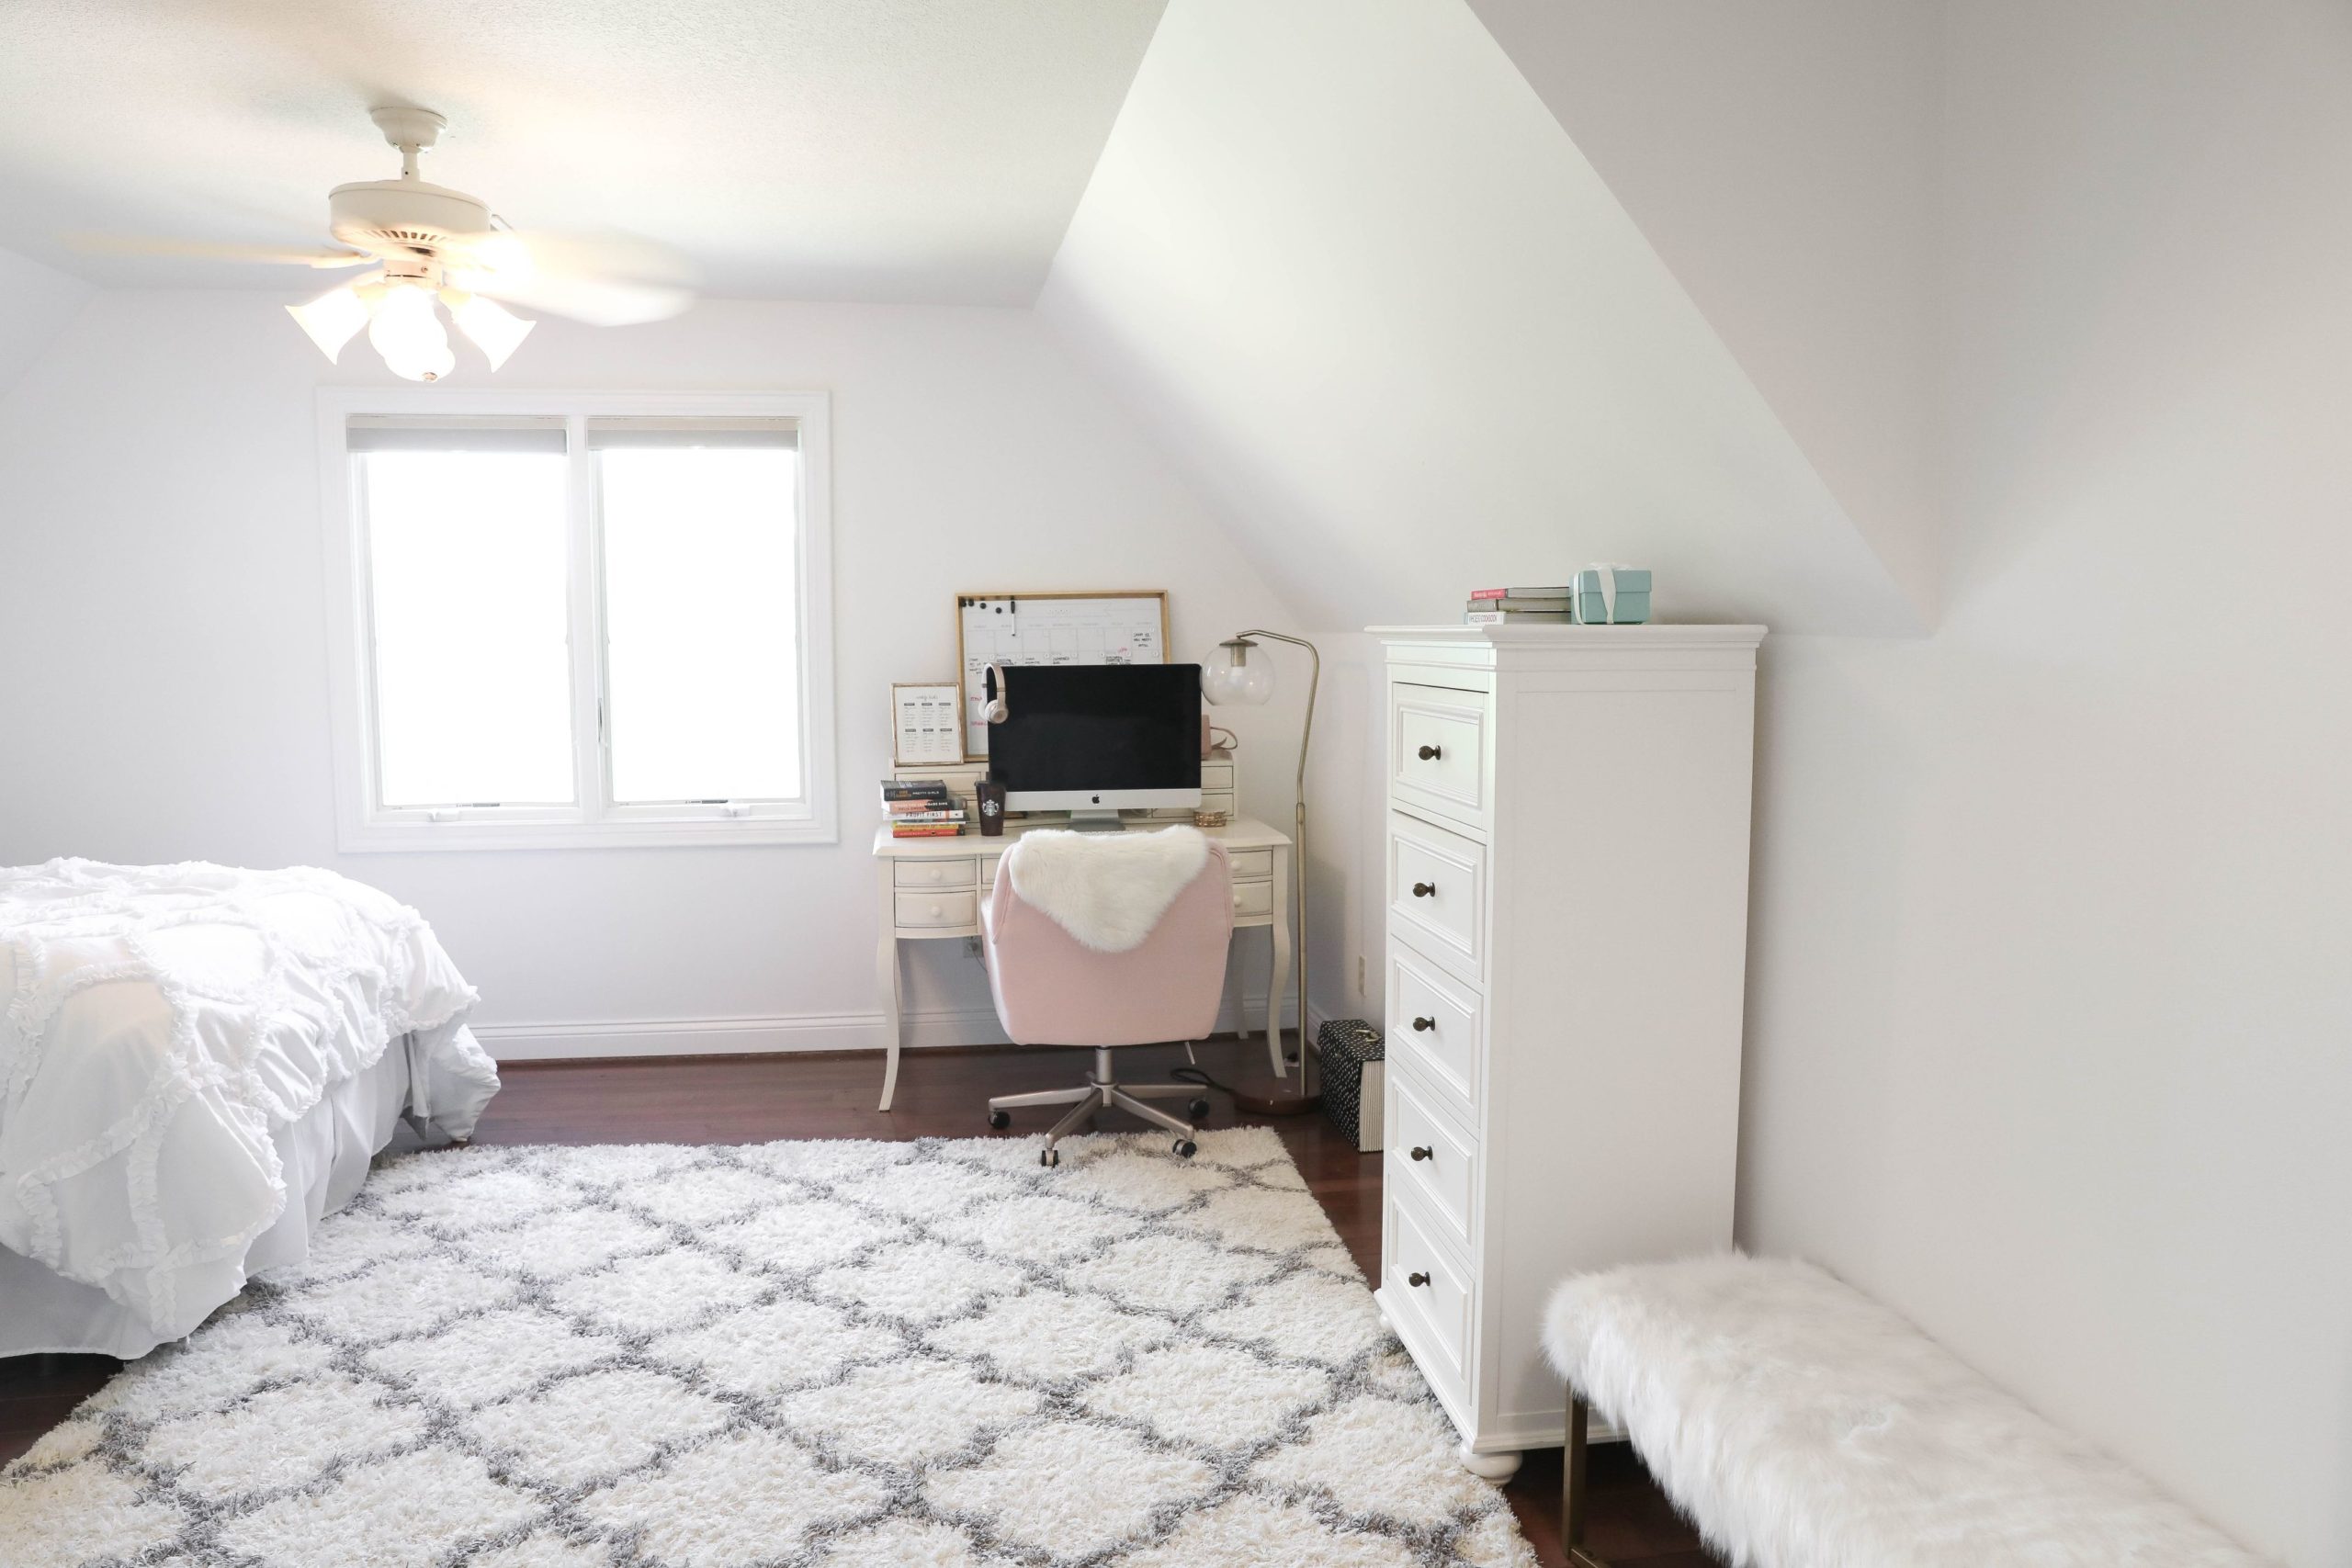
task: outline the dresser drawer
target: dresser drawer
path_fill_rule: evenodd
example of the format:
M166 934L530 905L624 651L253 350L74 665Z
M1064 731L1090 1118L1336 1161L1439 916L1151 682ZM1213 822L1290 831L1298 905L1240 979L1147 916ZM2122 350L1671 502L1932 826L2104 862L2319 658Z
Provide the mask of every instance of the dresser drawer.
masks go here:
M1392 1054L1419 1076L1432 1096L1466 1127L1479 1127L1485 1043L1482 1034L1483 1005L1481 998L1405 942L1392 938L1389 945L1385 1013Z
M1232 887L1233 910L1237 918L1254 916L1264 917L1271 915L1272 907L1272 887L1271 882L1235 883Z
M901 929L955 928L974 926L977 921L977 895L968 889L931 893L899 891L895 899L895 925Z
M1204 791L1226 792L1230 793L1236 789L1236 772L1234 763L1204 761L1201 768L1201 785Z
M894 885L900 889L963 889L975 886L976 863L968 857L933 860L900 860L894 867Z
M1425 1375L1445 1393L1450 1383L1454 1403L1466 1404L1476 1289L1474 1278L1457 1260L1454 1250L1438 1240L1439 1230L1411 1192L1391 1187L1384 1196L1383 1298L1392 1315L1408 1314L1418 1330L1417 1359Z
M1386 862L1388 905L1392 918L1416 937L1416 943L1446 965L1474 980L1484 977L1486 849L1479 843L1401 813L1390 814Z
M1389 687L1390 789L1393 798L1476 827L1486 826L1491 803L1486 747L1492 697L1483 693L1397 682Z
M1466 1255L1470 1252L1477 1182L1478 1146L1476 1139L1458 1130L1449 1118L1437 1111L1420 1089L1417 1076L1409 1070L1390 1074L1383 1083L1386 1107L1385 1118L1385 1190L1408 1188L1420 1195L1448 1237Z
M1228 858L1231 876L1237 881L1270 878L1272 873L1272 852L1268 850L1229 852Z

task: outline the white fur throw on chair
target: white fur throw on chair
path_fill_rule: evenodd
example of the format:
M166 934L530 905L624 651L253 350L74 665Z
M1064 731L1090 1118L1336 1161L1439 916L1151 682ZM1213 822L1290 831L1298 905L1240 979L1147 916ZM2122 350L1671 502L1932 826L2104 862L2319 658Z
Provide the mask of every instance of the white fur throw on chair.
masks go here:
M1556 1291L1546 1314L1547 1355L1593 1408L1623 1427L1661 1486L1731 1563L1749 1568L2252 1568L2260 1562L2129 1468L2035 1415L1899 1316L1807 1263L1722 1255L1573 1277Z
M1208 840L1196 828L1179 826L1142 834L1035 830L1023 834L1005 853L1002 863L1019 897L1049 916L1082 945L1102 953L1124 953L1146 940L1181 892L1198 875L1209 858Z

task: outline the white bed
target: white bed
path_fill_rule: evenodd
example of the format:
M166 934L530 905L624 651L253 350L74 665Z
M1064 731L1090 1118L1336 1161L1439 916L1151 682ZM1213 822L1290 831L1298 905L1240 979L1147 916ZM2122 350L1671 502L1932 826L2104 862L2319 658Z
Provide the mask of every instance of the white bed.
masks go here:
M383 894L318 869L244 872L200 863L143 868L62 861L0 872L0 1355L86 1349L131 1358L190 1332L256 1272L305 1257L312 1226L358 1190L372 1155L400 1134L437 1141L468 1136L499 1079L464 1023L476 998L418 915Z

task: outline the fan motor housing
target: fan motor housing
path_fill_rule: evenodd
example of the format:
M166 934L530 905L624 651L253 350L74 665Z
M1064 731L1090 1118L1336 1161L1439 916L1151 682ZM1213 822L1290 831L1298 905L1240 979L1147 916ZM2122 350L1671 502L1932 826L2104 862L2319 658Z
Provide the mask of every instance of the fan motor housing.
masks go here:
M336 241L368 252L438 251L458 236L483 233L492 228L488 205L466 193L414 180L402 179L345 184L330 192L330 230Z

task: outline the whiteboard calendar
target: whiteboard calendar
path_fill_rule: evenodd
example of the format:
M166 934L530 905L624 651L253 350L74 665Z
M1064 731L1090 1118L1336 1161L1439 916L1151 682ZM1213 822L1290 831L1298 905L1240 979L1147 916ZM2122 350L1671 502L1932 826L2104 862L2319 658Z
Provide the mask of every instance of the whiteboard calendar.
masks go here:
M1120 592L958 595L959 661L968 760L987 758L989 728L983 716L985 675L989 665L1084 665L1166 662L1167 616L1165 590Z

